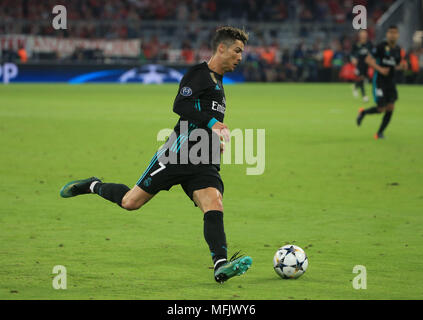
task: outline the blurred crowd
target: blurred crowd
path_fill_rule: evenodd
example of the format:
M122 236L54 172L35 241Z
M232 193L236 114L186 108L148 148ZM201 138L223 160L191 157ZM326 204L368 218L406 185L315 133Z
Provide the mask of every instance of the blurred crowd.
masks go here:
M395 0L372 1L368 0L254 0L122 0L118 1L110 0L73 0L63 2L67 10L68 21L71 22L76 20L88 22L82 26L75 25L62 33L64 37L70 37L93 38L97 37L118 38L130 38L139 37L141 31L134 28L127 22L152 20L157 21L170 20L195 22L196 21L225 21L229 19L246 22L284 22L288 21L311 22L316 21L342 23L351 19L353 6L358 4L365 5L368 11L368 17L370 21L376 21ZM16 21L20 19L25 20L25 24L0 24L0 33L20 33L38 35L57 35L50 23L42 24L41 21L47 21L52 18L52 8L59 3L55 0L32 1L26 0L1 0L0 5L0 21ZM95 23L90 24L89 21L116 21L116 23L107 25Z
M282 81L316 82L347 81L353 80L354 75L343 76L344 71L352 70L351 53L353 44L357 41L357 33L343 35L328 42L327 39L316 39L311 43L301 39L293 46L281 45L275 40L266 45L264 41L260 41L260 45L253 46L247 45L240 68L247 81L263 81L267 82ZM173 60L170 54L172 50L167 43L161 43L158 38L154 36L148 41L143 41L140 60L144 62L158 63L164 61L175 63L181 61L185 64L193 64L208 60L211 56L212 52L208 43L204 42L197 48L192 48L189 42L183 42L181 50L177 50L178 61ZM397 79L401 82L406 81L412 83L416 82L423 83L423 75L419 75L423 65L423 48L414 48L408 52L404 52L404 59L408 62L409 70L402 74L402 79Z
M50 23L44 23L53 19L52 8L59 3L55 0L34 1L24 0L0 0L0 34L17 34L51 36L58 38L111 39L141 39L140 55L136 62L146 63L193 64L207 60L211 55L210 42L214 29L208 25L203 23L201 27L196 22L219 21L235 22L235 25L246 25L251 38L244 55L244 62L240 69L246 79L252 81L338 81L342 68L350 63L350 54L356 35L350 32L339 31L352 20L352 6L357 5L366 5L368 16L369 38L373 41L375 37L374 24L395 0L372 1L368 0L172 0L75 0L63 2L67 9L68 29L59 31L53 29ZM257 29L257 25L248 25L255 22L276 22L286 26L299 21L300 28L291 36L280 28ZM101 60L101 52L84 54L84 50L78 48L67 60L83 62L93 58ZM420 48L407 52L407 59L413 60L414 72L423 65L423 53ZM28 60L24 47L19 49L17 55L23 63ZM138 23L149 21L159 22L150 27ZM175 21L191 22L175 28ZM332 32L325 27L325 22L338 32ZM165 20L174 23L167 27ZM304 27L308 23L312 24L308 29Z
M249 81L254 81L277 82L281 81L298 82L326 82L353 81L355 78L355 68L351 61L351 45L355 38L344 37L346 38L333 40L329 45L322 45L321 42L317 41L310 45L300 42L293 48L284 48L280 49L277 45L271 46L251 48L246 54L242 66L242 71L245 78ZM408 70L404 72L398 72L398 82L403 83L423 83L423 75L421 66L423 66L423 48L416 48L404 53L404 59L408 64ZM372 75L371 70L368 75L369 80Z

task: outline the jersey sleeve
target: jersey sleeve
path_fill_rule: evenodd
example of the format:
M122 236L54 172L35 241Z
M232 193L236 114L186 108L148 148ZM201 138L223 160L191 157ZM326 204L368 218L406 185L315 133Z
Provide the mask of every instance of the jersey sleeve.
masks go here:
M372 53L375 48L375 46L370 42L368 42L367 45L368 54L372 55Z
M379 45L372 48L371 53L372 57L376 59L379 59L379 62L383 57L384 53L384 49L382 45Z
M351 61L353 58L358 59L358 49L357 45L354 44L352 48L351 55Z
M173 111L185 119L195 124L200 127L211 126L216 122L212 116L202 111L199 102L199 98L211 87L211 80L207 77L210 77L208 73L200 69L189 72L183 77L180 83L179 90L173 105Z

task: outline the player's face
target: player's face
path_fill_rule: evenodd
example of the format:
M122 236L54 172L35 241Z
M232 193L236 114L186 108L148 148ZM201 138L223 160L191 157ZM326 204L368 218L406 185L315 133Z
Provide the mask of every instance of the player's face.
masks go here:
M391 43L396 43L398 41L399 37L399 33L398 29L393 29L395 28L388 30L386 36L388 42Z
M226 72L230 72L234 71L237 66L242 60L242 54L244 50L244 44L241 40L236 40L233 44L229 46L229 47L223 44L221 54L222 54L223 68Z
M367 31L363 30L361 30L358 36L360 42L362 43L366 43L368 38L368 34Z

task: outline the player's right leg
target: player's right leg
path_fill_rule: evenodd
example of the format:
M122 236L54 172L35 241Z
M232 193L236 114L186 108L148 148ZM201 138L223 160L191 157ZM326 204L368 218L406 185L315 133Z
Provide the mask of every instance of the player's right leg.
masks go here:
M121 207L128 210L134 210L138 209L152 198L154 195L148 193L141 189L140 187L136 186L132 189L123 184L109 183L104 183L99 179L95 177L91 177L91 178L73 181L66 184L60 191L60 195L64 198L74 197L80 195L93 193L97 194L105 199L117 204Z
M386 108L388 103L387 102L385 94L385 90L381 88L374 87L374 91L375 101L378 105L371 107L367 109L361 108L359 109L359 113L356 119L356 122L358 126L360 126L363 120L366 115L379 114L384 112Z
M366 115L377 114L379 114L385 111L385 106L374 106L367 109L361 108L359 109L359 113L356 120L358 126L360 126L363 120Z
M154 197L154 194L150 194L146 192L136 185L131 189L127 186L123 184L97 182L93 182L90 187L91 192L97 194L103 198L117 204L122 208L128 210L136 210L140 208L152 198Z
M132 189L127 192L123 198L121 204L122 208L129 210L136 210L143 206L145 204L154 197L154 194L150 194L143 190L137 185L135 185Z
M91 184L95 182L101 182L101 180L95 177L85 179L72 181L64 185L60 191L60 196L64 198L68 198L77 196L79 195L88 194L92 193L90 189Z
M97 194L103 198L112 202L127 210L134 210L138 209L146 203L157 194L160 190L167 189L173 184L167 180L168 176L163 174L158 175L159 172L166 168L158 160L158 153L156 153L136 185L131 190L127 185L112 183L104 183L99 179L95 177L82 180L78 180L67 183L60 191L60 195L65 198L72 197L79 195L93 193ZM153 180L153 175L156 175Z

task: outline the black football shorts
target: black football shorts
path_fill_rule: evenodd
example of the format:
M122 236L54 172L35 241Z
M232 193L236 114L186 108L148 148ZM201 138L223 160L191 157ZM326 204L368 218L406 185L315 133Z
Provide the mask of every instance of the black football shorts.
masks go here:
M356 67L355 72L356 76L361 77L367 78L368 76L368 66L366 65L360 65Z
M395 103L398 99L398 93L395 85L385 85L375 84L373 88L373 92L375 100L376 104L377 103L378 107L384 107L388 105L389 104Z
M157 158L157 153L150 162L148 166L136 184L143 190L150 194L156 194L163 190L169 191L174 185L180 184L184 191L191 200L193 200L193 192L196 190L212 187L218 189L223 197L224 185L219 173L219 170L217 166L213 164L200 164L196 165L190 164L162 164Z

